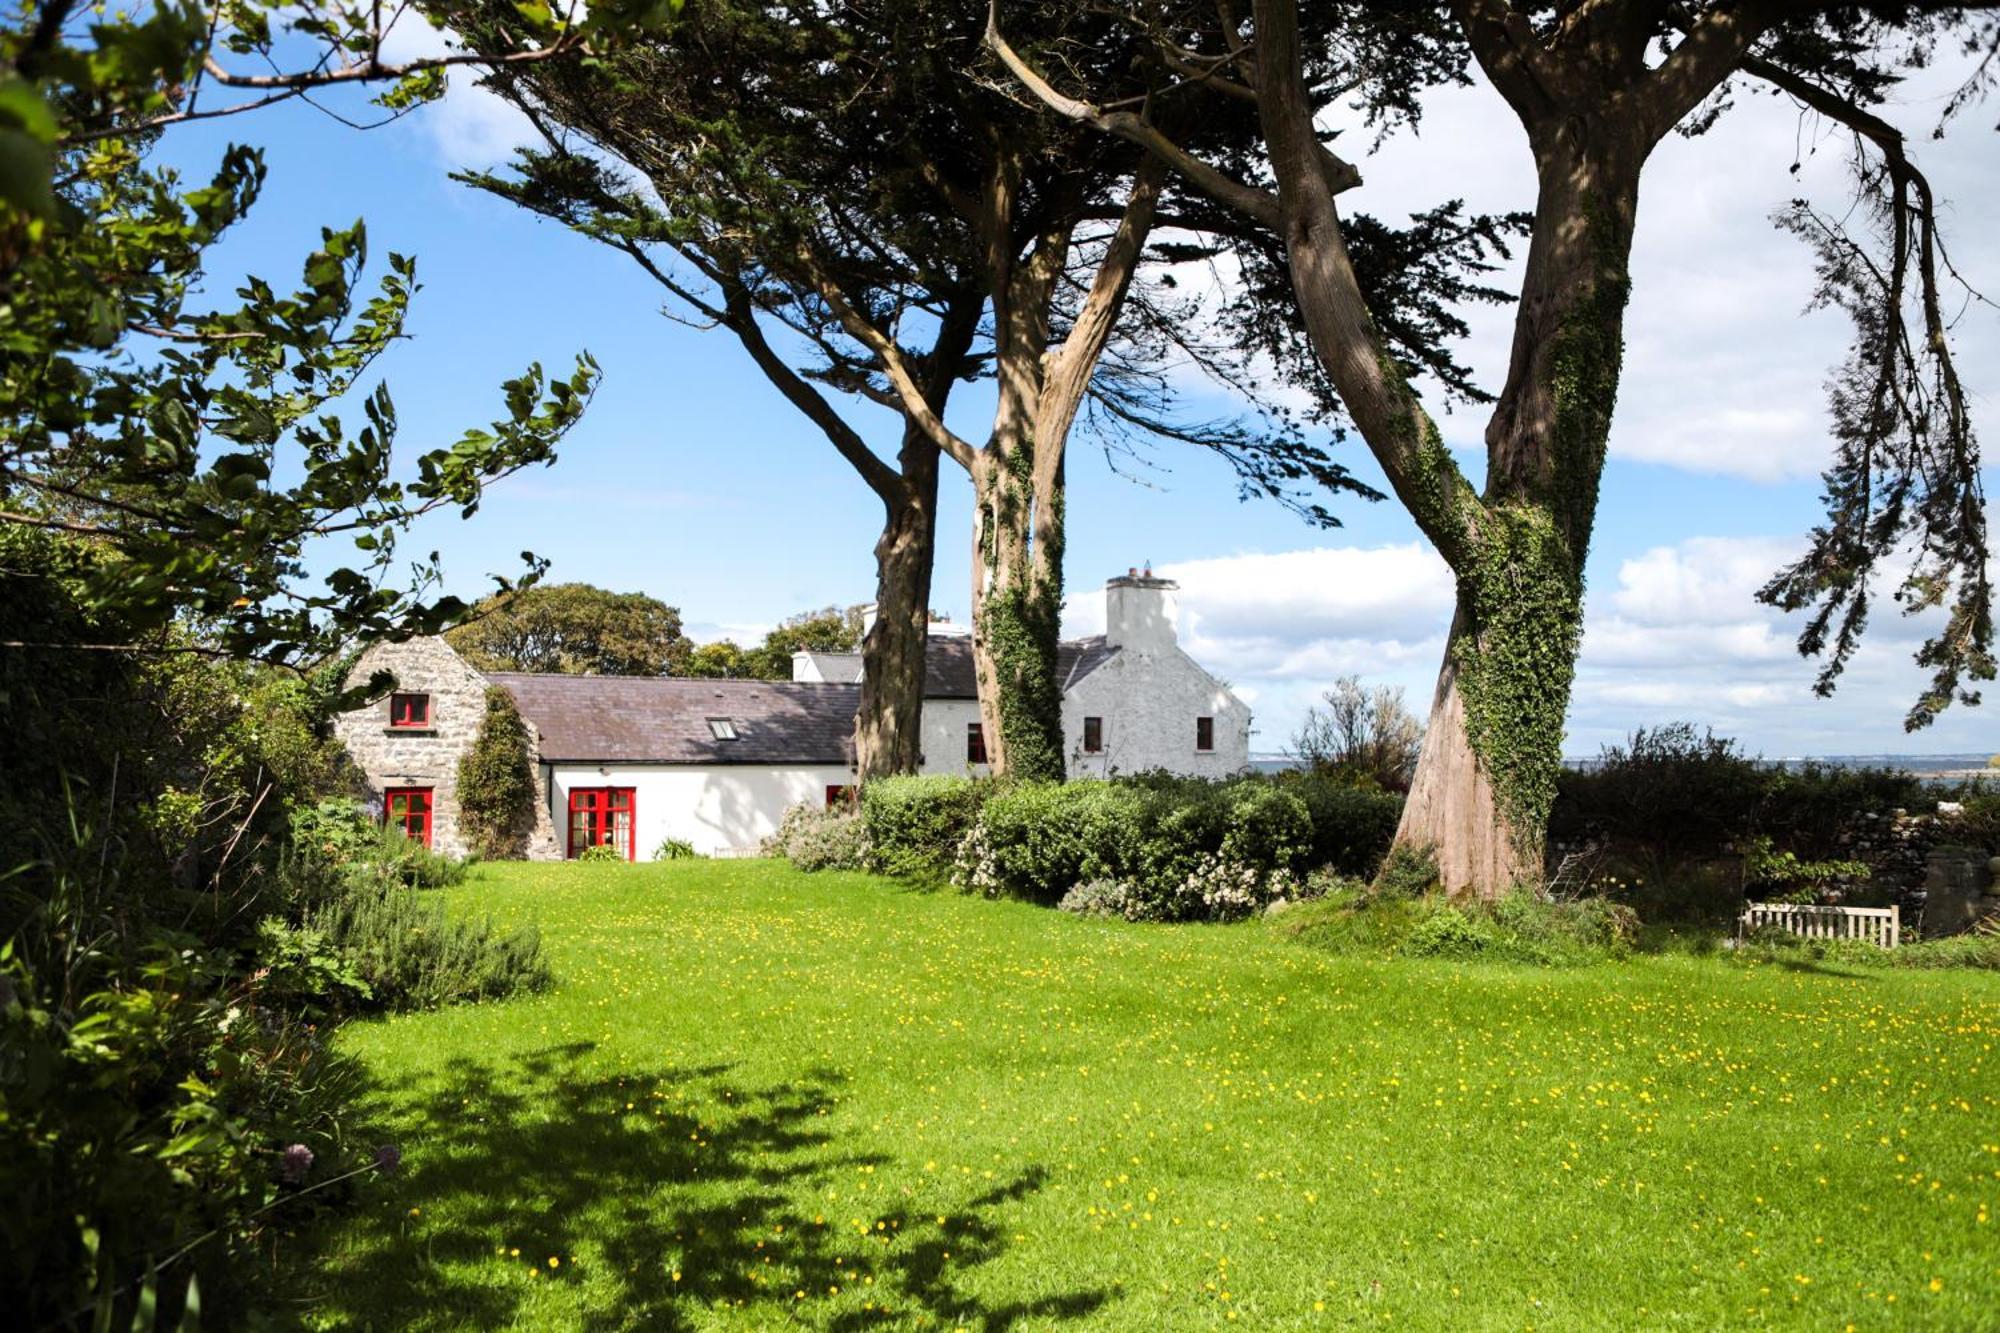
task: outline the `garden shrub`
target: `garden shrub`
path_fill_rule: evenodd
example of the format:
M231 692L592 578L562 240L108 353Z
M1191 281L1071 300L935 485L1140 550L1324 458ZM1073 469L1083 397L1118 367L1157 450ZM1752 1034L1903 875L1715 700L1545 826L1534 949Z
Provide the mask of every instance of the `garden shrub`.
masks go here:
M302 930L322 936L362 984L367 1007L392 1010L428 1009L455 1002L500 998L519 992L543 989L552 981L535 927L501 931L488 920L451 919L442 901L419 894L393 876L351 875L346 893L308 913Z
M775 833L765 842L764 854L781 856L802 871L865 869L869 863L870 849L863 817L850 809L827 810L808 802L795 805L787 811Z
M1312 817L1305 803L1296 795L1267 783L1243 782L1226 788L1230 814L1229 825L1218 850L1221 859L1272 873L1288 873L1305 869L1313 838Z
M663 839L653 851L653 860L660 861L697 858L698 854L691 842L669 836Z
M490 686L485 693L485 712L472 745L460 759L457 771L457 797L462 828L469 848L480 857L492 859L520 859L525 855L528 838L533 829L537 792L527 726L511 693L502 686Z
M1373 877L1389 850L1402 812L1403 799L1395 794L1359 788L1328 775L1288 774L1280 776L1281 789L1299 798L1305 805L1310 823L1310 845L1304 861L1309 867L1328 866L1348 876Z
M1441 883L1434 851L1429 847L1406 843L1392 848L1382 863L1372 884L1372 891L1379 896L1405 898L1420 897L1435 891Z
M1113 917L1131 920L1144 920L1144 902L1137 888L1128 882L1112 879L1094 879L1077 884L1066 893L1058 904L1060 910L1082 916Z
M1455 907L1445 906L1430 912L1417 921L1404 945L1404 952L1417 957L1468 958L1480 955L1495 942L1495 933L1489 922L1466 914Z
M580 851L575 858L579 862L595 864L627 864L627 857L622 850L609 844L594 844Z
M1279 780L1250 776L1219 781L1155 772L1110 779L1054 784L1019 784L987 790L958 846L951 881L965 890L1055 904L1075 885L1098 879L1122 881L1144 904L1136 910L1146 919L1193 920L1217 914L1230 919L1300 892L1296 880L1318 864L1324 850L1336 870L1373 869L1393 832L1401 803L1397 797L1355 791L1324 780ZM901 815L896 788L882 809Z
M860 808L869 843L873 868L887 874L922 879L948 878L958 849L996 785L993 781L941 775L887 777L868 782L861 791Z
M1109 782L1084 780L1070 783L1015 783L989 796L955 858L952 882L963 890L994 896L1014 896L1053 907L1073 885L1088 879L1119 875L1143 799L1136 790Z

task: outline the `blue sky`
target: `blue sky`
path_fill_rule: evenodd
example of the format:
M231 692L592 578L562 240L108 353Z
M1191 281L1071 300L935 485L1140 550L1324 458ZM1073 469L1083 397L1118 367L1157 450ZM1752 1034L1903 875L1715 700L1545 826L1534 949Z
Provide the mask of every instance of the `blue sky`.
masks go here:
M323 225L367 219L372 253L414 252L422 284L405 343L380 363L398 402L407 452L445 442L498 412L497 384L535 359L556 371L587 348L605 369L600 395L553 467L506 482L472 520L431 522L406 547L442 552L453 590L470 594L527 548L554 561L550 577L647 592L679 607L696 637L751 637L793 610L871 598L879 508L860 481L749 365L732 338L662 319L659 290L616 255L448 179L450 168L498 163L521 128L462 75L445 104L364 134L300 105L173 132L164 152L195 175L234 137L265 145L271 176L263 201L220 254L215 276L291 277ZM1786 620L1756 606L1750 594L1813 524L1826 449L1821 382L1847 341L1841 317L1807 313L1809 257L1768 223L1769 210L1800 189L1837 204L1843 146L1779 100L1750 98L1708 139L1663 144L1643 185L1625 378L1590 569L1589 621L1566 750L1584 755L1635 727L1683 717L1709 723L1767 754L2000 750L1995 709L1955 710L1927 733L1905 738L1899 720L1924 679L1908 660L1922 628L1881 615L1839 694L1817 701ZM1427 702L1450 612L1450 579L1394 502L1339 501L1345 527L1317 532L1269 502L1240 503L1226 467L1186 450L1157 453L1143 483L1116 475L1095 446L1076 440L1069 469L1068 627L1089 633L1101 619L1101 580L1144 561L1180 579L1183 642L1254 704L1257 750L1281 750L1305 707L1338 673L1401 686L1420 709ZM1488 89L1435 98L1420 137L1398 136L1367 160L1355 206L1391 216L1461 194L1477 209L1528 207L1531 183L1522 135ZM1970 225L2000 204L2000 168L1989 106L1965 118L1942 143L1926 140L1948 69L1913 90L1900 115L1953 212L1954 255L1970 277L2000 289L2000 230ZM2000 316L1985 308L1965 317L1958 348L1987 440L2000 449ZM969 573L966 487L948 468L933 605L965 619ZM1481 313L1462 355L1494 386L1505 368L1507 315ZM1447 438L1476 469L1484 416L1462 411L1445 421ZM980 395L965 395L953 424L980 438ZM1358 443L1344 461L1366 480L1380 477ZM896 422L872 408L873 439L893 441Z

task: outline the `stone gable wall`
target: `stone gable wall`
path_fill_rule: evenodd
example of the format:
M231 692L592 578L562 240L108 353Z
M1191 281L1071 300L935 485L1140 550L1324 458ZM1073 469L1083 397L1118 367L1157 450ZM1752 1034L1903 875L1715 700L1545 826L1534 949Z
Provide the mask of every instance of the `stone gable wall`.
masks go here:
M362 682L379 669L396 676L395 690L429 693L431 727L422 731L400 731L389 728L389 693L335 719L334 730L363 774L377 810L387 787L432 787L432 847L455 856L467 853L460 830L456 789L458 760L472 745L484 716L487 680L439 638L420 638L401 643L376 644L365 652L349 675L349 682Z

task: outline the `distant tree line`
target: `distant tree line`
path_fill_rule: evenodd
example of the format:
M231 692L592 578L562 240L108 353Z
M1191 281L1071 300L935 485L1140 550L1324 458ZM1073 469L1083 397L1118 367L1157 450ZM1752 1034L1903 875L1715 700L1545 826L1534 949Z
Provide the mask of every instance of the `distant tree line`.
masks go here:
M790 680L794 652L854 652L860 649L864 608L830 606L789 615L753 646L745 647L727 638L698 644L685 633L679 609L645 593L617 593L585 583L543 584L497 594L477 604L467 619L446 633L446 640L480 670L592 675L669 676Z

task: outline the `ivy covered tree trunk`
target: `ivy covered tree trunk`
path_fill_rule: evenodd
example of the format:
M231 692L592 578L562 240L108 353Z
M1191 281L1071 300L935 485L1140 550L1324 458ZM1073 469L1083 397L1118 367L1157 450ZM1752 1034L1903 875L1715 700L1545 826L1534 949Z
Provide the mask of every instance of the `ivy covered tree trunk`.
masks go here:
M1580 123L1566 128L1541 149L1539 211L1528 258L1508 380L1488 425L1488 485L1478 504L1428 516L1451 529L1446 553L1458 583L1457 607L1419 761L1396 841L1435 853L1442 883L1451 891L1489 898L1544 878L1547 823L1560 769L1562 736L1582 630L1583 577L1619 376L1639 155L1576 139L1594 134L1616 146L1618 135Z
M1056 671L1062 597L1061 464L1057 459L1049 485L1036 486L1032 451L1019 446L1010 452L983 451L973 468L975 519L973 594L973 644L986 753L994 772L1034 780L1061 781L1065 775L1060 688Z

